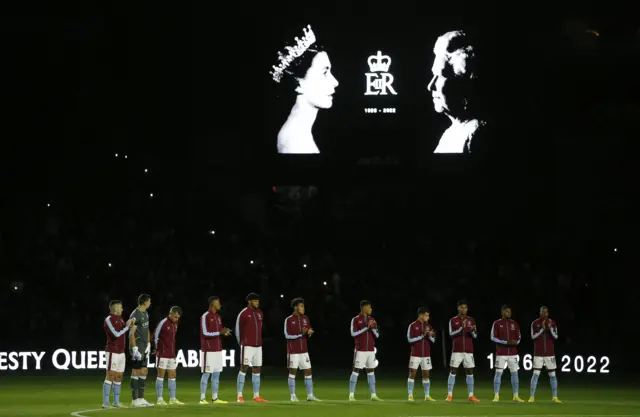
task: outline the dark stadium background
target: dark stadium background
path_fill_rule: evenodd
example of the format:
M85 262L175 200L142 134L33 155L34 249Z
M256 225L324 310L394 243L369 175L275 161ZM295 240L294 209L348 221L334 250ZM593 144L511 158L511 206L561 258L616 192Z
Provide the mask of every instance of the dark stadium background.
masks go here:
M541 304L548 305L560 328L559 354L611 357L611 372L620 376L637 371L637 361L629 360L637 330L638 259L637 146L637 79L640 38L638 23L615 19L545 19L541 32L564 43L557 45L557 77L549 77L560 89L552 110L513 134L524 137L532 152L507 151L483 160L456 158L390 161L385 154L363 160L323 161L301 159L284 163L264 156L258 121L249 133L238 108L263 85L251 76L255 58L245 51L259 50L264 21L245 14L227 20L219 9L208 26L205 10L146 9L133 5L127 12L84 8L66 17L17 15L3 18L6 76L2 150L3 188L0 202L0 304L4 320L0 351L98 350L104 345L102 325L110 298L123 299L127 315L141 292L151 293L153 326L176 303L185 311L177 342L185 349L198 348L198 321L209 295L222 296L224 321L231 327L248 291L260 292L266 319L266 364L284 369L282 325L291 297L303 296L318 335L309 343L314 364L349 371L352 347L347 328L361 298L371 299L383 333L379 347L383 369L406 367L406 327L418 306L429 305L436 328L444 329L458 299L466 298L480 329L476 360L481 370L492 347L487 333L503 302L512 305L515 317L526 331ZM434 351L436 372L446 373L439 341ZM236 29L231 40L223 41L229 24ZM532 346L525 335L522 353ZM339 274L339 289L333 285L333 274ZM237 348L230 339L225 348Z

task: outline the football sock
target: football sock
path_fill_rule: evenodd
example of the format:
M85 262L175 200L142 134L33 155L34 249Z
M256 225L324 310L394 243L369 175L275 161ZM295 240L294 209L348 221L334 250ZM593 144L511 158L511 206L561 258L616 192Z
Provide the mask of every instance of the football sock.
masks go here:
M139 375L138 386L138 398L143 399L144 399L144 395L145 391L146 383L147 376L143 375Z
M164 378L157 378L156 381L156 392L158 400L161 400L163 396L163 390Z
M252 372L252 382L253 388L254 398L259 397L260 383L260 374L253 374Z
M200 384L200 399L201 401L205 399L207 387L208 387L208 385L209 379L211 375L212 374L204 372L206 373L202 373Z
M375 373L373 372L369 373L367 373L367 379L371 395L375 395L376 393L376 384Z
M501 383L501 380L503 372L502 370L497 370L495 371L494 380L494 395L499 395Z
M105 380L103 384L103 402L104 406L109 404L109 399L112 385L112 381Z
M455 383L455 380L456 376L452 374L450 374L448 378L448 395L451 396L452 396L453 391Z
M212 387L212 398L214 401L218 399L218 393L220 376L220 372L213 372L212 375L211 379Z
M241 395L242 397L242 393L245 382L245 378L246 374L241 371L238 373L237 382L237 390L239 398Z
M139 377L137 376L131 376L130 385L131 383L132 399L134 401L138 399L138 393Z
M120 404L121 384L122 383L118 381L114 381L113 385L114 397L114 404Z
M426 397L430 396L430 379L423 379L423 384L425 398Z
M552 397L557 397L558 385L557 379L555 371L553 372L549 372L550 382L551 387L552 391Z
M511 382L514 396L518 396L519 394L519 376L517 371L513 372L511 372Z
M408 381L407 385L408 391L408 395L411 396L413 395L414 383L414 379L409 378Z
M530 397L535 397L535 393L537 388L538 380L541 372L538 370L534 370L531 380L530 393Z
M467 375L466 377L466 381L468 389L468 395L469 397L473 396L474 384L474 376L472 375Z
M295 395L295 375L293 375L289 374L288 380L288 384L289 390L291 396Z
M359 374L355 372L352 372L349 383L350 387L350 394L354 394L358 378Z
M306 390L307 395L308 397L313 395L313 387L312 376L310 375L306 375L304 378L304 383Z
M171 378L169 379L168 380L168 386L169 390L170 400L175 400L176 398L176 380L175 378Z

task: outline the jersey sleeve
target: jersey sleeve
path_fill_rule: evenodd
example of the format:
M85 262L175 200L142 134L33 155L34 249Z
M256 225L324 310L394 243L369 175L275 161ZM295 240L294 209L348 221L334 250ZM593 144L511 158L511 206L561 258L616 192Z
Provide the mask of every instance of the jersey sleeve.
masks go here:
M509 341L503 340L499 338L498 329L496 325L497 321L492 324L491 333L491 341L498 344L507 345Z
M518 345L520 344L522 335L521 334L521 330L519 325L516 321L517 336L516 343L516 345Z
M287 317L284 322L284 331L285 339L289 340L293 340L301 338L302 336L303 335L298 332L298 329L294 329L292 325L291 324L290 317Z
M459 335L462 332L463 328L462 326L458 326L458 325L454 323L453 319L450 319L449 324L449 335L452 337Z
M105 321L109 330L116 339L126 333L129 329L127 326L123 327L121 330L117 330L111 320L111 316L110 316L105 319Z
M244 321L244 309L238 316L236 322L235 330L236 338L238 342L238 344L241 344L242 337L241 332L242 327L243 329Z
M549 330L552 335L554 339L558 339L558 332L557 325L555 321L552 321L551 325Z
M205 338L210 338L215 337L220 335L220 332L212 332L208 331L207 324L207 320L206 320L209 313L204 313L201 317L201 321L200 325L202 334Z
M542 327L538 330L536 325L536 321L533 321L530 326L531 338L532 340L536 340L538 338L544 333L545 329Z
M356 318L354 317L351 321L351 326L350 332L351 330L351 336L355 338L362 334L368 330L368 327L364 327L363 329L357 330L356 329Z

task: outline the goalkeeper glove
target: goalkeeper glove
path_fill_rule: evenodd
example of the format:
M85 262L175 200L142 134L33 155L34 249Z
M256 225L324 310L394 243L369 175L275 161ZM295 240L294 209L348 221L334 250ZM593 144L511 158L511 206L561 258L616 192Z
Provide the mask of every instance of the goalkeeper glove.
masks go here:
M133 360L136 361L141 360L142 357L139 351L137 346L132 348L133 352Z

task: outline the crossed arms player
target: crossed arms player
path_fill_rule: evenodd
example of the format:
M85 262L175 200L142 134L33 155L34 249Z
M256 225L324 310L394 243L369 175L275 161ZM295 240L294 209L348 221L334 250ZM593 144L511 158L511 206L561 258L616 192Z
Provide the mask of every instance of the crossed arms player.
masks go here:
M459 301L457 304L458 315L449 320L449 334L452 339L452 352L450 364L450 374L448 380L448 393L446 401L451 402L453 399L453 390L455 383L455 379L457 370L462 363L464 367L466 375L466 381L468 389L468 400L472 402L480 402L473 394L474 382L473 370L475 366L473 354L474 350L473 345L473 339L477 338L477 332L475 320L467 315L468 309L467 301Z
M505 304L501 309L501 319L495 321L492 326L491 333L491 341L496 344L496 354L494 384L494 397L493 402L499 402L499 395L502 375L506 367L509 367L513 392L513 401L519 403L524 402L519 396L519 380L518 373L519 367L518 363L517 348L521 340L521 333L519 325L515 320L511 319L512 315L511 308Z
M534 345L533 374L531 381L530 397L529 402L535 402L535 393L539 377L544 366L546 368L549 376L552 393L552 401L556 403L561 403L557 395L557 391L558 385L556 373L556 363L554 347L555 342L558 338L557 322L549 318L549 309L545 306L540 307L540 317L531 323L531 336Z
M103 403L102 408L111 408L109 401L112 388L114 393L114 398L113 407L118 408L128 408L120 403L121 385L126 363L125 347L126 339L126 334L129 330L136 332L135 319L130 319L125 323L122 317L123 306L121 300L112 300L109 305L110 315L104 319L103 326L106 336L106 345L105 349L107 362L106 375L103 385Z
M147 367L150 350L150 333L148 309L151 304L151 297L147 294L141 294L138 298L138 307L130 314L130 319L135 319L137 329L130 332L129 338L130 352L132 360L132 373L131 377L132 407L146 407L154 405L144 399L144 393L148 371Z
M311 365L307 345L308 338L312 336L314 331L310 323L309 319L305 314L305 306L303 298L296 298L291 301L291 306L293 310L293 314L286 318L284 324L284 333L287 344L287 364L289 370L288 385L292 402L299 402L295 392L295 378L298 369L303 370L304 374L304 384L306 389L307 401L320 401L313 395L313 387Z
M418 368L422 368L422 380L424 391L425 401L435 401L430 395L430 371L432 368L432 364L430 352L431 344L435 342L436 333L433 328L428 322L431 314L427 308L422 307L417 310L418 319L410 324L407 331L407 340L410 346L409 374L408 381L408 401L414 402L413 394L414 384Z
M156 357L157 376L156 383L157 405L162 406L168 405L163 398L163 388L165 375L167 373L170 398L169 404L174 405L185 405L176 398L176 372L177 368L176 353L176 336L179 320L182 314L181 308L177 306L172 306L168 316L159 322L154 332L154 341L156 349L154 353Z
M379 333L375 319L371 317L372 309L371 301L364 300L360 302L360 314L353 318L351 321L350 331L355 343L353 368L350 380L350 386L349 401L355 401L355 389L357 384L357 380L361 370L366 367L368 383L372 401L382 401L376 394L376 383L374 371L378 364L375 355L375 339L379 337Z
M263 314L259 307L260 301L260 296L255 293L250 293L246 298L248 306L240 312L237 318L235 330L237 340L241 347L241 368L238 374L237 383L237 403L244 403L242 391L245 383L245 379L248 368L252 367L253 402L264 403L269 402L262 398L259 393L260 383L260 372L262 364L262 340Z
M200 356L200 360L202 375L200 389L200 404L209 404L205 399L209 378L211 379L212 391L212 403L217 404L225 404L228 402L219 399L218 394L220 374L223 369L222 344L222 337L231 335L231 331L223 325L221 317L218 313L221 308L221 303L219 297L213 296L208 299L209 309L201 316L200 325L201 351Z

